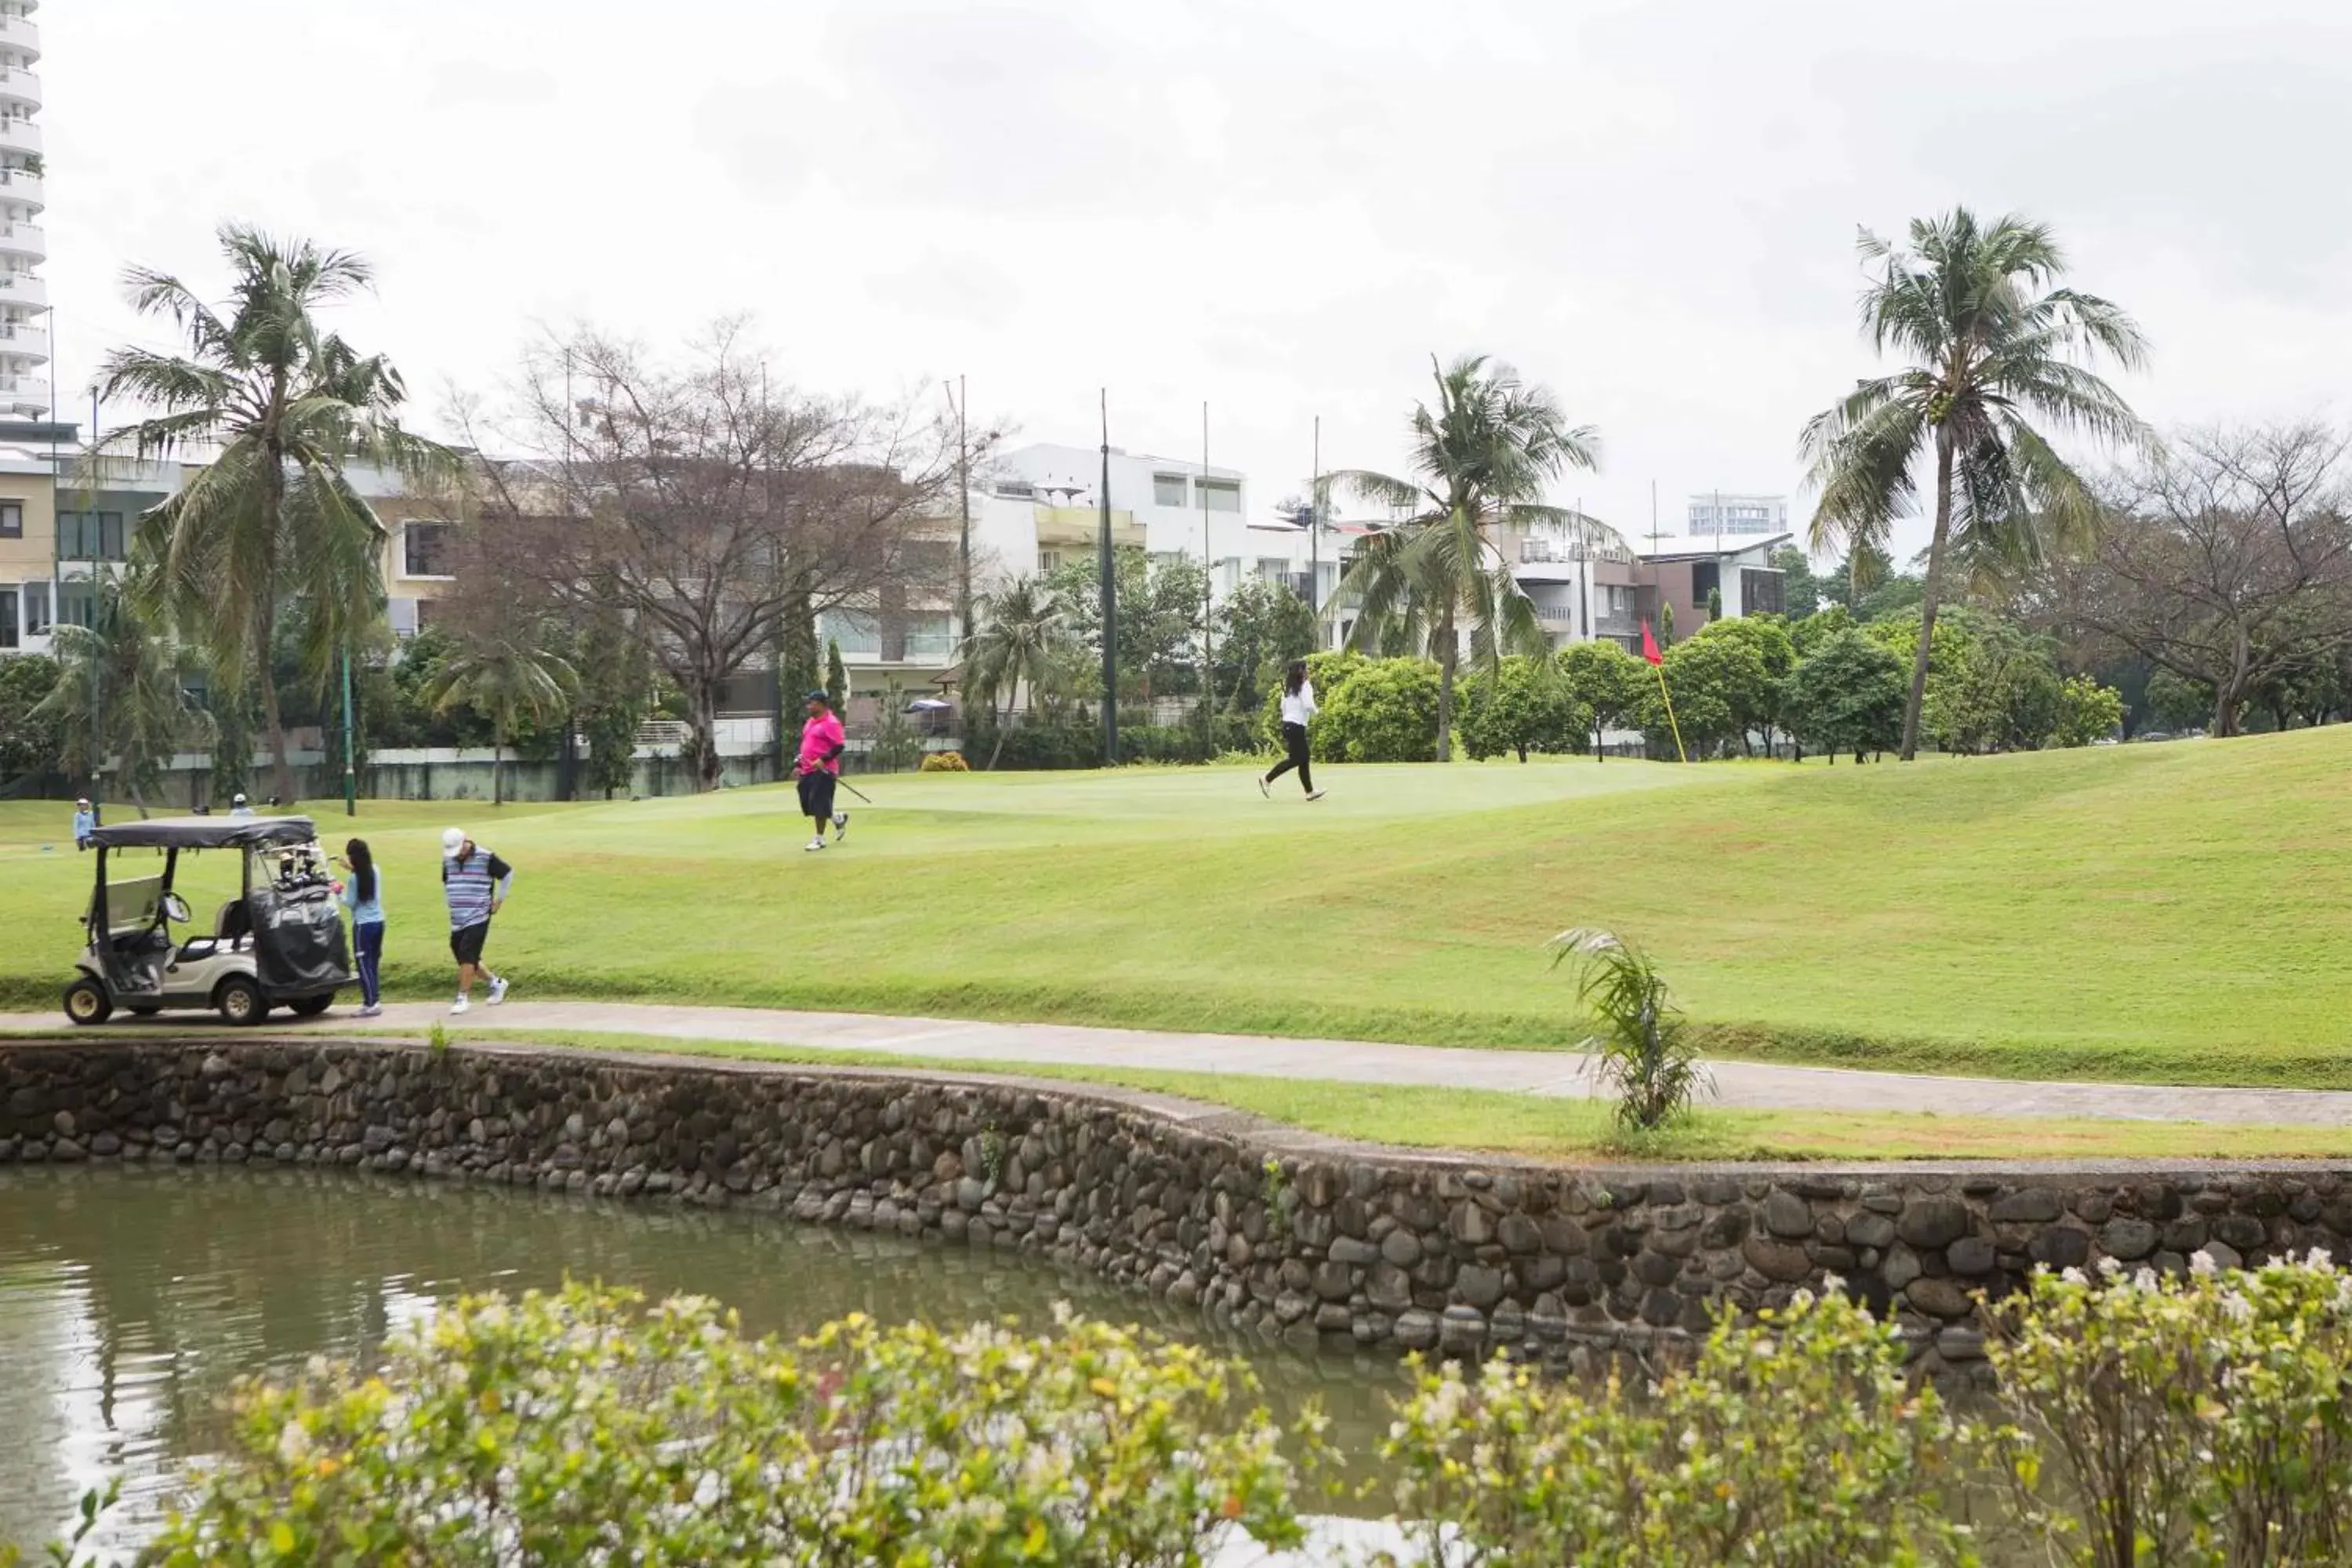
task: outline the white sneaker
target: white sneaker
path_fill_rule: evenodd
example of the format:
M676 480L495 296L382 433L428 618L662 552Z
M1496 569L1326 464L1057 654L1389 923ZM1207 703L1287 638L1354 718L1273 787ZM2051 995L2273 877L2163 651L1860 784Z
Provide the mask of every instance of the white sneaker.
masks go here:
M362 1005L355 1016L362 1018L373 1018L380 1016L383 1010L381 1005Z
M1305 798L1309 802L1320 800L1325 797L1325 791L1316 790L1308 793Z
M848 814L845 811L835 814L833 820L835 831L835 842L845 838L849 819Z
M470 1005L468 997L464 994L458 994L450 1009L451 1015L458 1015L466 1013Z
M494 977L487 999L487 1004L493 1006L501 1005L508 992L509 983L504 977Z
M810 852L822 851L826 846L826 842L821 836L812 839L804 847L805 851Z

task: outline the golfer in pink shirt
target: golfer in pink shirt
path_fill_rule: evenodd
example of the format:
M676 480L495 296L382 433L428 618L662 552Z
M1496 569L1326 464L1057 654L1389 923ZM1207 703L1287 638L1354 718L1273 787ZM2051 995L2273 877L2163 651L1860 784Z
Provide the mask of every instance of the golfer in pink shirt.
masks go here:
M801 739L797 761L799 797L802 812L813 820L815 831L805 849L812 853L826 847L824 831L829 821L838 839L845 837L848 813L835 811L835 786L845 745L845 733L840 719L832 711L826 692L812 689L806 696L807 717Z

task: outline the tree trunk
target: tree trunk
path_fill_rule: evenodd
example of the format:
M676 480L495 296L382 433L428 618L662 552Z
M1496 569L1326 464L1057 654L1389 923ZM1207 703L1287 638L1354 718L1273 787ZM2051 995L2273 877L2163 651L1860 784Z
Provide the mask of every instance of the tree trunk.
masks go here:
M1455 671L1458 659L1458 640L1456 637L1453 606L1449 605L1444 614L1438 631L1439 638L1440 687L1438 710L1438 729L1435 760L1440 763L1451 762L1453 700Z
M1948 427L1937 428L1936 514L1921 606L1921 626L1904 723L1899 760L1915 761L1926 684L1929 670L1933 633L1942 585L1942 571L1949 533L1954 457Z
M721 770L716 746L716 708L719 696L717 681L698 681L688 696L689 707L688 721L696 772L696 786L698 793L708 793L717 789Z
M493 747L493 807L500 807L504 805L503 785L503 746L504 728L502 724L494 726Z
M258 646L253 656L261 679L264 718L271 757L271 792L283 805L294 805L296 793L274 677L276 566L273 550L270 568L260 585L260 601L254 611ZM283 459L273 445L268 454L268 470L264 482L264 510L273 527L283 515Z

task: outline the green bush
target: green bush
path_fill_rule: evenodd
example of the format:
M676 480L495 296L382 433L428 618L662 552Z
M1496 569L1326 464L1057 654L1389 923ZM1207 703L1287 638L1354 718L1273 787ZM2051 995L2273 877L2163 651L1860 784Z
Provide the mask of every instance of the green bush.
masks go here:
M1502 659L1496 670L1475 669L1461 684L1456 727L1465 752L1474 762L1513 753L1524 763L1530 752L1560 753L1581 751L1588 742L1591 711L1578 703L1565 677L1549 661L1513 655Z
M1314 752L1319 758L1327 747L1337 753L1337 760L1351 763L1434 762L1438 725L1439 674L1433 662L1402 658L1365 662L1323 699Z
M1199 1563L1235 1528L1276 1549L1299 1543L1291 1472L1246 1365L1088 1321L1065 1320L1041 1338L987 1324L950 1334L919 1326L887 1331L855 1316L795 1344L746 1339L708 1302L684 1298L645 1309L634 1294L572 1286L560 1294L464 1299L392 1338L381 1377L320 1366L296 1386L247 1385L236 1397L227 1455L199 1471L154 1544L150 1560L173 1565L311 1563L692 1564L757 1562L814 1564Z
M2123 723L2125 706L2121 693L2085 673L2066 679L2060 688L2056 726L2050 738L2053 745L2068 748L2087 746L2117 734Z
M2074 1270L2033 1277L2026 1292L1999 1307L1990 1358L2012 1426L2000 1436L2022 1521L2052 1543L2050 1561L2107 1568L2162 1563L2205 1565L2340 1563L2352 1557L2352 1398L2344 1370L2352 1363L2352 1277L2319 1254L2248 1272L2220 1269L2201 1252L2185 1280L2114 1269L2096 1280Z
M967 742L971 754L982 758L993 757L996 771L1043 771L1094 768L1102 765L1102 732L1097 723L1073 718L1061 720L1034 719L999 731L993 724L976 723Z
M1821 639L1781 683L1782 721L1805 747L1832 758L1849 752L1859 761L1864 752L1891 750L1898 745L1907 687L1897 656L1882 642L1849 626ZM1826 619L1830 611L1813 618Z
M1898 1333L1843 1295L1799 1292L1790 1305L1745 1326L1719 1319L1691 1363L1630 1394L1614 1377L1601 1385L1549 1379L1497 1360L1472 1378L1452 1365L1435 1373L1421 1366L1382 1454L1398 1473L1394 1498L1417 1564L1576 1564L1580 1568L1710 1568L1729 1563L1771 1563L1782 1568L1882 1568L1975 1561L1966 1534L1945 1510L1967 1436L1931 1388L1912 1389Z
M971 771L969 764L961 752L953 751L925 753L917 771L923 773L963 773Z

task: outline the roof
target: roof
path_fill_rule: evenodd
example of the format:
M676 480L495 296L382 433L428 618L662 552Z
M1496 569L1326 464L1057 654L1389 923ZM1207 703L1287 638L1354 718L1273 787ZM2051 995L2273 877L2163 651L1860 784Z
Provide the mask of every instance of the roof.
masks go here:
M1651 564L1719 560L1757 551L1767 551L1792 542L1795 535L1788 531L1778 534L1740 539L1738 543L1727 543L1718 548L1679 551L1643 552L1639 554L1640 561Z
M154 819L95 827L91 841L103 847L212 848L238 847L259 847L315 842L318 831L311 818L299 816L244 818L194 816Z

